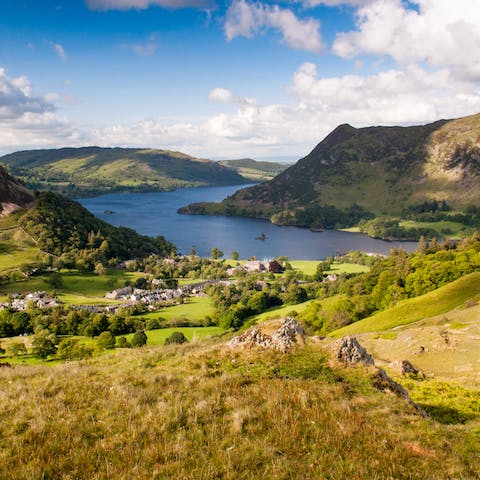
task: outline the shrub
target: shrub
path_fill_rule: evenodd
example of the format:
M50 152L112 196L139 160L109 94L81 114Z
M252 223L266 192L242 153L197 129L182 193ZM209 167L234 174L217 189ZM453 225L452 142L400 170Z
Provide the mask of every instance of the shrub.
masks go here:
M131 343L132 347L140 347L144 346L147 342L148 339L147 336L143 330L141 330L134 333Z
M172 344L182 344L188 342L187 338L185 336L182 332L176 331L178 332L173 332L165 341L165 345Z
M126 337L122 336L118 338L117 337L117 341L116 346L119 348L130 348L131 346L130 342L127 341Z
M115 338L112 333L108 331L105 331L101 333L97 339L97 343L99 347L107 349L111 349L115 348Z

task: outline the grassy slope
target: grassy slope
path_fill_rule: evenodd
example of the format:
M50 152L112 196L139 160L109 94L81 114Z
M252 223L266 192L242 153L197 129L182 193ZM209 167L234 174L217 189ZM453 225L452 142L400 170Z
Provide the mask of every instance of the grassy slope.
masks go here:
M182 347L164 347L121 352L80 363L74 362L49 368L21 366L14 369L1 369L0 412L0 461L3 479L58 478L94 479L109 478L241 479L348 478L354 480L369 478L421 479L474 478L480 473L476 455L474 425L447 427L414 415L403 401L375 391L360 370L346 371L338 365L332 372L319 346L313 346L288 355L253 351L232 351L223 346L190 344Z
M34 188L56 190L71 196L85 193L97 193L124 190L162 190L192 186L242 183L246 180L232 169L208 160L198 159L182 153L164 150L85 147L76 149L72 148L53 150L44 150L17 152L0 158L0 162L9 165L14 174Z
M332 332L331 335L337 337L375 331L380 332L402 325L418 321L435 315L439 315L447 312L463 304L468 300L480 293L480 272L476 272L459 279L434 291L421 296L399 302L396 306L367 318Z

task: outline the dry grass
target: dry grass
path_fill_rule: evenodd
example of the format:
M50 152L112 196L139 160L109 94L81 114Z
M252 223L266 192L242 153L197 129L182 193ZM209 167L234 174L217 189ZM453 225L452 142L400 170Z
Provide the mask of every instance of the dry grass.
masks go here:
M474 433L469 425L450 427L419 418L400 400L374 391L364 371L330 366L321 347L312 345L289 355L256 351L230 351L219 343L150 348L142 351L127 351L84 362L65 364L50 368L21 366L0 369L0 478L5 479L190 479L373 479L478 478L480 464L471 443Z

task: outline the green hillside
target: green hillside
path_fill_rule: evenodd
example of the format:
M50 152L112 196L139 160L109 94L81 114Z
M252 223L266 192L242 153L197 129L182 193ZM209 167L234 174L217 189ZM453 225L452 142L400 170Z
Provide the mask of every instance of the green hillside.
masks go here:
M285 170L290 166L289 164L264 161L258 161L251 159L237 159L235 160L225 160L219 161L219 163L236 171L245 178L252 181L265 181L270 180Z
M374 479L477 478L479 473L477 442L479 429L473 421L452 426L421 417L403 400L376 390L367 370L346 368L330 363L324 349L314 344L287 354L257 350L232 350L217 340L204 343L193 342L183 346L155 347L119 351L87 360L55 365L18 366L0 369L2 407L1 412L0 458L3 479L60 478L91 479L109 478L166 479L306 479Z
M457 307L463 305L466 301L480 296L480 272L475 272L439 288L433 291L420 296L404 300L393 307L347 326L334 331L330 335L337 337L369 332L380 332L400 326L409 324L430 317L442 314L448 312Z
M0 164L6 165L13 175L21 179L32 189L56 191L71 197L121 191L154 191L197 186L239 184L247 182L244 178L234 170L213 161L195 158L179 152L165 150L122 148L83 147L46 150L21 151L0 157Z
M454 120L442 120L428 125L408 127L371 127L358 129L348 125L339 126L314 148L311 153L270 181L238 192L219 204L193 204L182 210L186 213L211 213L269 218L273 223L286 225L315 226L330 228L354 226L361 220L381 216L400 216L410 209L415 211L428 202L439 202L454 210L463 211L470 205L478 205L480 201L480 191L478 187L480 168L480 114ZM422 211L429 213L430 207Z

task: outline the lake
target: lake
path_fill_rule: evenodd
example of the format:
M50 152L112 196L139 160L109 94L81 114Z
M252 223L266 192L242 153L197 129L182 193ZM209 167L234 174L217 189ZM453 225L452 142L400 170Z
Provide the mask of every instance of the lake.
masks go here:
M184 215L177 214L177 209L193 202L210 201L220 201L246 185L232 186L188 188L167 192L110 194L97 197L79 199L80 203L98 217L114 225L129 227L142 234L153 236L162 235L177 246L180 253L188 254L194 244L198 255L209 256L212 247L217 247L224 252L227 258L234 249L240 254L240 258L249 258L255 255L259 259L277 257L283 255L293 259L320 259L353 250L358 250L375 253L388 254L391 248L402 246L407 252L416 249L416 242L390 242L374 239L362 234L330 230L315 232L297 227L277 226L263 220L235 217ZM267 237L264 241L254 239L263 234ZM106 214L105 211L112 211L112 214Z

